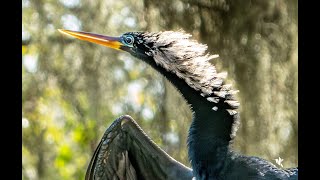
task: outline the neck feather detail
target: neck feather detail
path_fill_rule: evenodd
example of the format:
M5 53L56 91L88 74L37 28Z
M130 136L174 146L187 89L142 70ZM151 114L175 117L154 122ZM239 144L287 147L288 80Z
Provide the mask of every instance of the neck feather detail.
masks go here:
M207 45L201 44L194 40L190 40L191 35L180 32L166 31L164 32L156 33L146 38L146 42L150 41L155 42L150 52L154 59L156 63L166 69L166 70L175 74L180 78L185 80L185 81L189 86L198 91L199 89L204 95L209 95L213 93L215 87L221 86L222 82L222 78L226 76L227 73L217 74L215 67L210 64L209 61L210 60L219 56L215 55L204 54L207 49Z
M152 33L144 33L144 39L146 44L151 44L149 47L148 55L152 57L157 65L159 65L169 72L174 74L185 81L190 87L198 92L201 96L206 98L209 102L217 103L222 100L230 106L226 109L231 116L237 114L236 110L239 106L239 102L235 100L233 94L237 93L238 91L231 90L231 84L224 84L224 80L228 74L224 72L217 74L216 68L208 61L219 56L217 55L211 55L205 52L207 49L207 45L198 43L197 41L190 39L191 35L183 32L165 31L166 32ZM213 110L217 110L215 106L212 106Z

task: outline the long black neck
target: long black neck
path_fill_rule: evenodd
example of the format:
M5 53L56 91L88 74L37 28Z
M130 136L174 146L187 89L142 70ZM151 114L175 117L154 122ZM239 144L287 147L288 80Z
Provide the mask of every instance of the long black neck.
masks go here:
M150 56L149 59L144 58L145 61L169 80L180 92L186 100L188 104L190 104L193 111L194 112L191 126L189 130L188 143L188 153L194 173L197 179L204 179L213 178L217 176L224 164L224 161L228 152L229 144L231 139L230 136L234 120L234 116L231 116L226 110L226 104L223 99L220 99L219 103L216 103L207 101L206 97L201 96L199 91L197 91L189 86L187 84L183 79L181 79L171 72L170 72L156 64ZM216 110L212 110L214 106Z

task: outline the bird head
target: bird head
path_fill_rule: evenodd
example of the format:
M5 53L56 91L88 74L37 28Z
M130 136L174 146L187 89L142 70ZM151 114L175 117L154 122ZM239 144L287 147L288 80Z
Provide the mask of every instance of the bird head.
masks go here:
M122 50L128 52L134 56L135 56L143 60L145 56L148 56L148 50L150 49L144 40L145 33L141 32L129 32L122 35L118 37L114 37L97 34L88 32L75 31L59 29L59 32L82 40L87 41L101 45L114 49L118 50Z
M172 73L182 79L191 87L201 93L209 95L213 93L215 87L220 87L222 83L222 79L216 72L215 67L208 62L210 59L218 57L218 55L213 55L205 54L207 47L206 45L198 43L197 41L190 39L191 35L183 32L166 31L157 33L141 32L127 32L118 37L113 37L92 33L58 29L61 33L72 36L76 38L94 43L118 50L122 50L128 52L132 55L148 63L153 63L157 66L161 67L167 71Z

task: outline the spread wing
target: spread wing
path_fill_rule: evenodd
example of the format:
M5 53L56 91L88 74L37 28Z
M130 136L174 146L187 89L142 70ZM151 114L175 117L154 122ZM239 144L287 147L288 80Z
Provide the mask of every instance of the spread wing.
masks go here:
M185 166L171 157L159 147L148 137L134 120L129 116L125 115L120 117L114 121L104 134L97 148L96 149L88 167L85 178L87 180L100 179L111 180L115 179L126 180L146 180L150 179L157 180L171 179L180 180L185 180L192 179L192 169Z

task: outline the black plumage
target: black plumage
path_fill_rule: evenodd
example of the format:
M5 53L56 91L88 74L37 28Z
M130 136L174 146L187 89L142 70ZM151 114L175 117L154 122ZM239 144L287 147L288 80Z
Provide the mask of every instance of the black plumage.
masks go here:
M178 162L171 157L159 147L148 137L134 120L130 116L126 115L120 117L112 123L103 136L89 164L85 179L87 180L98 179L116 179L137 180L162 179L191 180L193 176L191 169Z
M271 163L261 158L241 155L232 150L231 145L239 124L239 115L237 111L239 103L233 96L237 91L231 89L230 85L223 83L227 73L217 73L215 67L208 61L218 56L205 53L207 46L190 39L191 35L180 32L167 31L158 33L138 32L126 33L119 37L111 37L89 33L61 30L61 32L78 38L125 51L150 65L168 79L182 95L190 106L193 113L193 119L189 130L188 141L188 153L193 171L174 160L151 141L131 118L123 117L108 128L91 161L87 174L87 179L101 178L112 179L116 177L122 179L191 179L192 175L198 180L229 179L297 179L299 169L295 168L286 170L278 168ZM116 142L108 139L107 136L123 139ZM148 163L152 165L150 169L145 169ZM140 158L139 154L145 156ZM148 144L142 147L141 144ZM171 168L167 168L169 163Z

